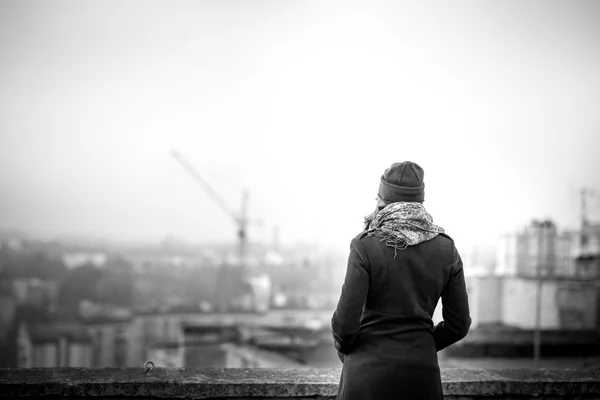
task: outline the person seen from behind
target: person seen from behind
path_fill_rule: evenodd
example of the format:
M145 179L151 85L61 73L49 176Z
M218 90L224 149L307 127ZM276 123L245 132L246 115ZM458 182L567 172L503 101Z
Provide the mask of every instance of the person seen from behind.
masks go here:
M381 175L376 210L365 218L364 230L351 241L347 270L340 297L332 319L334 343L343 364L338 395L338 400L403 399L443 399L443 393L437 352L459 341L467 335L471 322L462 260L452 238L436 225L424 207L424 171L417 163L408 161L393 164ZM441 297L443 321L434 326L432 316Z

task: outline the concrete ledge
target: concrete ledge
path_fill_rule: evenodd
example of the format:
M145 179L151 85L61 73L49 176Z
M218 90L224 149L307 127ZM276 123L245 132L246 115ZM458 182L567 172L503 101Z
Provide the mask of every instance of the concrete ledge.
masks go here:
M144 376L143 369L92 369L60 368L56 369L0 369L0 397L41 396L48 398L70 398L93 397L117 399L131 398L144 399L156 398L203 399L333 399L337 393L340 369L279 370L275 369L205 369L193 370L156 368ZM548 399L600 399L600 369L565 370L490 370L442 369L442 375L445 396L450 399L523 399L527 398Z

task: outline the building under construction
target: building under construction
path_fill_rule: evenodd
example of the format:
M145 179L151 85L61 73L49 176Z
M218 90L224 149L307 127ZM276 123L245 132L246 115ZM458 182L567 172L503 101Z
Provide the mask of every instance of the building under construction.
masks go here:
M238 256L236 264L224 259L218 275L214 297L217 311L224 312L240 311L261 312L268 310L270 296L268 292L271 284L266 276L253 276L247 267L246 263L248 242L247 229L250 223L247 214L249 191L243 190L240 212L235 212L212 188L183 156L180 152L174 150L170 153L181 165L186 172L190 175L221 208L228 217L234 222L237 232L238 241L237 250Z

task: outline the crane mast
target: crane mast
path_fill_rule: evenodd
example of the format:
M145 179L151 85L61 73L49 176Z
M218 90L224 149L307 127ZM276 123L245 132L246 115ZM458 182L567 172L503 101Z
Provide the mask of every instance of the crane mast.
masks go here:
M242 200L240 213L235 213L228 205L212 188L183 156L178 150L172 150L171 154L180 164L183 168L207 193L223 210L224 212L232 218L237 228L239 262L240 264L237 278L244 278L246 271L247 233L248 222L247 215L247 209L249 193L246 188L242 194ZM227 302L233 297L232 280L234 278L230 273L230 269L225 266L221 270L223 279L217 287L217 294L219 298L219 307L222 311L226 311L228 307Z

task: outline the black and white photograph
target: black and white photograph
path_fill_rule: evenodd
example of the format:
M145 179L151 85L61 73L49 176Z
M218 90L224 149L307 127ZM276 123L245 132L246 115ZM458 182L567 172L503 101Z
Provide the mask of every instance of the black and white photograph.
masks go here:
M600 399L600 0L0 0L0 397L131 399L297 400L498 399Z

